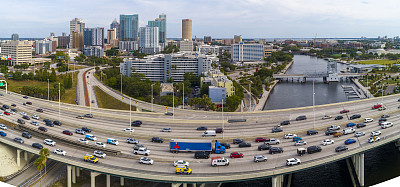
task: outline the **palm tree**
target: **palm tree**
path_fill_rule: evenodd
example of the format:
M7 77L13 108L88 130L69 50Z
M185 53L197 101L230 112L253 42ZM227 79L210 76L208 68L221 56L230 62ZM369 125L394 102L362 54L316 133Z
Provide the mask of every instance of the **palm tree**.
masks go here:
M50 154L48 149L47 148L43 148L39 153L39 157L35 160L34 164L36 165L37 170L41 171L40 172L40 178L42 178L41 173L41 172L44 167L45 171L45 175L46 173L46 165L47 159ZM41 179L40 181L40 187L41 185Z

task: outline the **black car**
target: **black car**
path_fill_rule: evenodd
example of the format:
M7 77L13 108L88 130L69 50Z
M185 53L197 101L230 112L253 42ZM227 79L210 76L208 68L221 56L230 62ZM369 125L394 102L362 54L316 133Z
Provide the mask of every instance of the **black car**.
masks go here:
M63 124L59 121L54 121L53 124L56 125L61 126Z
M19 112L15 109L12 109L10 110L16 113Z
M42 121L46 123L51 122L52 124L52 121L48 119L45 119Z
M28 96L23 96L24 99L28 99Z
M316 130L308 130L307 133L307 135L313 135L318 134L318 131Z
M89 118L93 118L93 114L85 114L84 117Z
M303 116L298 116L296 119L296 121L305 120L307 119L305 115L301 115Z
M269 150L269 154L280 153L282 153L283 152L283 148L277 147L271 147Z
M223 128L216 128L215 132L216 130L216 133L223 133L224 132Z
M82 127L82 130L88 133L92 132L90 131L92 130L86 127Z
M30 120L30 117L26 115L25 115L21 118L28 120Z
M327 130L326 132L325 130L325 135L331 135L337 132L336 130Z
M384 122L388 120L385 118L381 118L380 117L379 122Z
M39 143L34 143L33 142L32 147L39 149L43 149L43 146Z
M163 114L170 116L173 116L173 113L169 112L167 112Z
M140 127L142 123L142 121L138 120L134 121L132 121L131 125L136 127Z
M356 125L357 127L358 128L366 127L366 124L364 123L359 123Z
M281 127L275 127L272 129L272 133L281 132L283 131Z
M201 126L196 129L198 130L207 130L207 127L203 126Z
M243 142L239 144L240 149L242 147L251 147L251 143L250 143Z
M336 116L334 120L339 120L343 119L343 116Z
M163 139L158 137L153 137L152 140L152 142L163 143Z
M7 108L1 107L1 110L5 111L6 109Z
M35 111L39 112L43 112L43 109L38 109Z
M312 153L321 152L322 150L320 146L311 146L307 148L307 153L312 154Z
M284 125L289 125L290 123L290 121L288 120L284 120L286 121L283 121L279 124Z
M15 139L14 137L14 141L22 144L24 143L24 140L22 138L16 137Z
M223 145L226 149L230 149L231 147L229 143L221 143L220 143L222 147Z
M233 139L233 144L239 144L245 141L242 139Z
M348 147L346 146L339 146L336 148L335 149L336 152L340 152L343 151L348 150Z
M385 114L380 117L382 118L389 118L391 116L387 114Z
M263 145L258 146L258 150L260 151L264 150L268 150L272 147L269 145L267 145L263 144Z
M50 121L51 122L46 121L45 125L47 126L54 127L54 124Z
M25 124L25 121L23 119L19 119L16 121L20 124Z
M32 105L32 102L26 102L27 105Z
M3 105L2 108L9 109L9 106L7 105Z
M355 114L351 116L350 119L351 120L361 118L361 115L359 114Z
M41 131L47 132L48 130L44 127L39 127L38 129Z
M32 138L32 135L31 134L27 132L23 132L22 135L22 137L24 137L28 139Z
M11 104L12 107L16 107L16 104Z
M194 157L194 158L199 159L208 159L210 156L210 154L206 152L202 151L198 152L195 152Z

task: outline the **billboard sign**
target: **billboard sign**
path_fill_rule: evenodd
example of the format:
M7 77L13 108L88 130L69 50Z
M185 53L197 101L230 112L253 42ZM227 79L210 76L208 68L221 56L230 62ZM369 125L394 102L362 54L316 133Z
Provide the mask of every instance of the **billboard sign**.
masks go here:
M64 59L64 56L57 56L57 59Z
M0 60L11 60L11 56L9 54L8 56L2 55L4 56L0 56Z

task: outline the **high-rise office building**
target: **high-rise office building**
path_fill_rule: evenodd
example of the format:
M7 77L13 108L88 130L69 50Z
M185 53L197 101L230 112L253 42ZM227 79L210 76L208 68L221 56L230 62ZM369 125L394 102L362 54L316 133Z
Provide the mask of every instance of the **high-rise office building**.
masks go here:
M110 29L115 29L116 31L116 37L117 39L120 38L119 35L119 30L120 24L115 18L114 20L110 25Z
M78 31L73 31L71 35L72 35L72 39L73 39L71 43L71 46L70 47L80 50L83 50L83 33L82 33Z
M14 41L18 41L19 39L19 35L17 34L12 34L11 39Z
M57 39L57 47L63 48L67 48L69 46L70 42L70 37L68 36L58 36Z
M11 65L13 66L17 64L27 63L31 63L32 57L32 44L27 41L21 41L15 40L17 41L11 41L4 43L1 44L1 55L10 56L11 56Z
M104 28L98 27L96 28L84 28L83 31L83 44L85 47L88 46L97 46L104 47Z
M153 21L148 21L148 26L151 27L158 27L159 33L159 43L162 43L164 46L166 42L166 14L161 14L160 13L159 18L157 18Z
M212 37L210 36L204 36L204 43L210 44L212 41Z
M192 41L192 20L190 19L182 19L182 41L184 41L186 39Z
M46 54L50 54L56 51L57 42L51 40L45 39L43 40L39 40L35 42L35 50L36 54L44 55Z
M242 42L242 35L234 35L234 41L235 43L239 43Z
M238 43L240 44L234 44L231 46L232 50L231 55L232 61L237 62L255 61L259 61L264 59L264 45L262 44L245 44L242 42Z
M140 29L139 36L140 34L139 41L139 48L141 53L150 54L154 54L159 52L160 51L159 40L159 28L157 27L151 27L147 26L145 27L141 27Z
M114 28L112 29L107 30L107 43L109 44L113 41L111 40L115 40L117 39L116 36L116 30L118 29Z
M138 18L139 17L136 13L135 15L120 15L120 25L119 29L120 35L120 41L138 41L138 29L139 31Z
M76 31L82 34L83 32L83 28L85 28L85 24L83 20L83 19L78 18L74 18L74 19L70 21L70 47L73 46L74 46L73 43L75 39L72 37L74 36L73 33L74 32ZM79 38L78 39L79 41Z

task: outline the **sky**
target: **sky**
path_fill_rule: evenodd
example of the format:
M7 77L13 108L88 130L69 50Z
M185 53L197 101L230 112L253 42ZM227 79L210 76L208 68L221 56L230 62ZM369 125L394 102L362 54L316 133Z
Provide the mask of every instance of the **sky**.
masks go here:
M148 20L154 20L161 13L167 14L167 38L181 38L181 20L187 18L193 20L193 37L202 38L207 35L216 38L233 38L233 35L241 35L245 38L314 38L317 34L317 38L374 37L387 35L391 37L400 35L400 25L398 21L400 1L394 0L0 0L2 7L0 14L0 38L9 38L14 33L19 34L20 38L41 37L48 37L52 31L58 36L63 32L69 33L69 21L76 17L81 18L85 21L87 27L102 27L109 29L110 24L116 17L119 22L119 14L139 14L139 26L145 26Z

